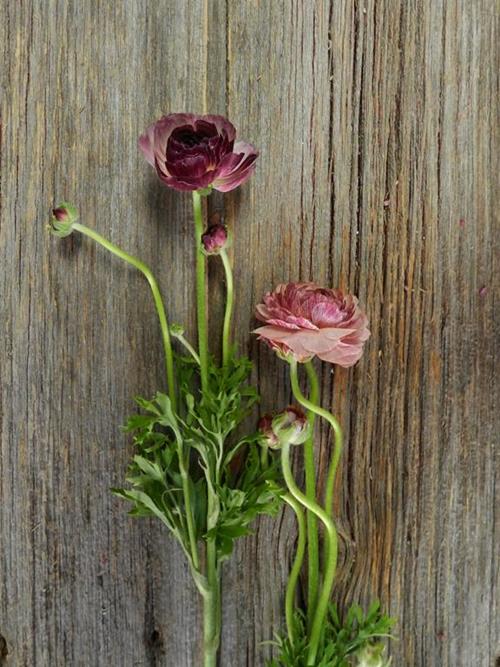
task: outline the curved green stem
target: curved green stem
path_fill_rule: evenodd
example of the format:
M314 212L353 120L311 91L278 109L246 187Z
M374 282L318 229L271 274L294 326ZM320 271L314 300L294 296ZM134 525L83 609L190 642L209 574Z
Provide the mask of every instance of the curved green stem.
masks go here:
M196 255L196 287L198 338L198 345L200 361L200 371L202 392L207 388L208 382L208 346L207 323L206 300L206 258L203 252L201 238L204 230L203 225L201 199L201 195L195 191L192 193L193 203L193 210L195 227Z
M73 229L78 231L92 239L109 251L122 259L141 271L146 278L150 286L158 315L160 324L164 348L166 372L168 387L168 391L172 407L175 413L176 407L176 400L173 356L166 314L158 284L149 267L140 260L121 249L93 230L79 223L73 223Z
M294 611L295 601L295 593L297 584L304 558L306 546L306 521L300 504L289 492L282 497L292 508L296 516L298 527L298 540L295 558L289 576L286 590L285 603L285 613L288 636L293 647L295 641Z
M316 607L319 583L319 549L318 528L316 516L308 511L307 516L308 567L308 591L307 614L308 627L310 631ZM304 444L305 491L308 498L315 501L316 497L316 478L314 458L314 432L315 412L309 409L308 417L310 436ZM312 363L308 362L306 366L310 387L310 401L315 404L319 401L319 381Z
M315 665L318 648L335 575L337 560L337 533L333 522L322 508L300 491L294 479L290 463L290 443L284 443L281 455L283 475L288 488L297 501L319 518L325 526L328 540L330 544L329 551L329 558L325 565L323 585L318 601L312 625L309 642L307 658L307 666Z
M189 341L181 334L176 334L171 331L171 335L179 341L190 354L198 365L200 364L200 360L199 356Z
M223 326L222 349L222 354L223 366L226 366L230 357L230 329L233 307L234 298L233 287L233 274L230 260L224 247L220 252L220 256L222 260L225 272L226 282L226 303Z
M325 510L328 516L333 519L333 501L335 478L343 446L343 436L341 427L337 419L328 411L315 404L313 400L309 400L304 397L300 391L297 375L297 364L292 359L291 364L291 373L292 389L295 397L298 402L309 411L314 412L319 416L324 418L330 425L334 434L334 449L327 475L325 489L324 504ZM329 549L328 542L325 542L324 549L324 560L327 561L329 556Z

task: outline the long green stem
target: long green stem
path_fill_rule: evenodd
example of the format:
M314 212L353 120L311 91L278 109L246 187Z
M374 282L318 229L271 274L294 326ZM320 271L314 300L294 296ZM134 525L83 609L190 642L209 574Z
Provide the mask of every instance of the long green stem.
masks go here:
M308 511L307 516L308 567L308 592L307 615L308 627L310 631L316 607L319 582L319 549L318 528L316 516ZM316 478L314 458L314 433L315 411L308 410L308 417L310 436L304 444L305 491L308 498L315 501L316 497ZM319 397L319 383L317 375L311 362L307 362L306 366L310 387L310 399L312 403L317 404Z
M233 274L230 260L224 247L220 252L220 255L224 266L226 281L226 303L223 326L222 349L222 354L223 366L226 366L230 357L230 329L233 307L234 298L233 281Z
M285 443L282 448L281 456L283 476L290 492L304 507L315 514L324 524L330 545L329 552L329 559L325 564L323 586L318 601L310 635L307 657L307 666L314 666L316 658L324 621L327 610L335 575L337 560L337 532L331 519L321 507L300 491L294 479L290 463L290 443Z
M200 361L200 371L202 392L207 388L208 382L208 346L207 323L206 298L206 258L202 250L202 245L201 238L204 230L203 225L201 199L201 195L195 191L192 193L193 201L193 208L195 228L196 254L196 293L197 307L198 345Z
M218 571L215 540L211 538L207 540L207 589L203 597L204 652L204 667L215 667L217 663L217 655L220 643L221 625L221 606L220 579Z
M178 452L180 469L185 507L186 518L192 563L195 570L199 571L199 558L196 535L194 524L193 514L191 502L191 494L189 486L189 478L188 473L184 459L184 455L183 448L179 445Z
M200 360L199 356L193 347L187 339L181 334L176 334L171 331L172 336L178 340L190 354L194 360L199 366Z
M73 229L76 230L92 239L109 251L141 271L146 278L150 286L159 319L163 342L165 358L165 362L168 390L172 408L175 413L176 407L176 400L173 356L166 313L158 284L149 267L140 260L121 249L93 230L79 223L73 223Z
M306 399L301 392L298 382L297 375L297 367L296 362L291 361L291 372L292 390L297 401L308 410L315 413L326 420L330 425L334 434L334 449L327 475L325 488L324 503L325 510L328 516L333 520L333 501L335 478L343 446L343 436L341 427L338 421L332 414L315 403L311 395L311 400ZM324 545L324 560L327 561L329 557L329 546L327 541Z
M295 558L289 576L286 590L285 603L285 613L288 636L293 647L295 641L295 626L294 622L295 600L295 595L297 584L304 558L306 546L306 521L300 504L289 492L283 496L284 501L291 506L295 513L298 526L298 540Z
M215 667L217 660L217 654L220 642L221 628L221 603L220 580L220 572L217 551L216 538L212 536L206 538L206 571L207 593L204 597L204 667ZM209 487L207 501L207 531L214 529L217 524L219 512L219 500L214 491Z

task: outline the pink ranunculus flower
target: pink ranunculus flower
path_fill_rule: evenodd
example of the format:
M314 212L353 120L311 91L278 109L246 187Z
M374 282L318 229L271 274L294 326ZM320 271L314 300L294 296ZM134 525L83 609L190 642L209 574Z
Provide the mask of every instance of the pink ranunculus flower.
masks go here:
M291 283L280 285L272 292L265 295L263 302L256 307L256 317L266 324L253 332L284 356L291 355L299 362L305 362L316 356L325 361L345 367L353 366L362 356L364 342L369 338L368 319L359 306L357 298L338 289L323 288L313 283Z
M253 146L242 141L235 142L236 131L233 125L223 116L213 115L198 115L186 113L175 113L164 116L149 127L139 140L139 146L149 163L155 168L160 179L169 187L183 191L193 191L211 188L224 192L232 190L248 179L254 170L258 153Z

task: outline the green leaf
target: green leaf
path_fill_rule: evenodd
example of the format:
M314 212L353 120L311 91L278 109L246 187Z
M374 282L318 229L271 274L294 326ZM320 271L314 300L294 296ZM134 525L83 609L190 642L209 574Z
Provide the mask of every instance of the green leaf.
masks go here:
M133 460L139 467L144 473L144 474L157 481L164 483L164 475L159 465L155 464L140 456L136 455Z

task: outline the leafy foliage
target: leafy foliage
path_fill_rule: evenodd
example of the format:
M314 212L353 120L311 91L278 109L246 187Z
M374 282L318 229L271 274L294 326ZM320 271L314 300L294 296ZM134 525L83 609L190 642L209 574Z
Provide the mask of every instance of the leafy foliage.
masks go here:
M356 660L356 656L364 649L374 644L382 638L390 637L390 631L396 621L381 612L379 602L374 601L365 615L358 605L351 606L343 620L341 620L336 606L331 604L326 618L323 637L319 649L315 667L349 667L359 664ZM292 646L288 635L278 637L274 643L279 652L278 657L267 663L267 667L307 667L308 639L304 614L299 610L295 616L295 633L297 638ZM384 663L382 657L379 666L387 667L388 662Z
M126 479L132 488L113 489L114 493L132 503L130 514L137 516L157 516L176 537L193 566L190 551L186 499L190 503L196 540L215 539L218 561L222 561L231 554L236 539L251 532L250 525L259 514L276 514L281 502L281 492L278 460L266 465L262 464L256 435L239 436L240 427L258 400L258 395L246 381L252 366L247 358L234 358L222 369L211 362L209 370L209 385L202 397L197 387L197 365L190 357L178 357L177 361L179 400L179 411L174 413L169 397L159 392L152 400L136 398L142 413L132 415L123 430L133 434L136 453L130 465Z

